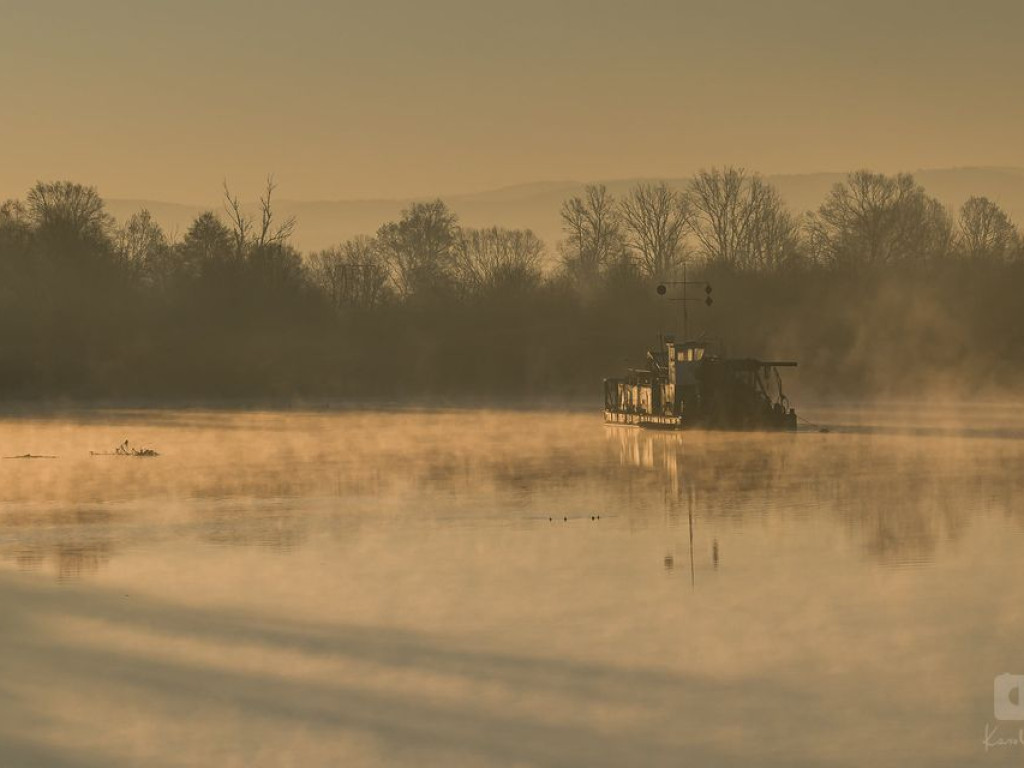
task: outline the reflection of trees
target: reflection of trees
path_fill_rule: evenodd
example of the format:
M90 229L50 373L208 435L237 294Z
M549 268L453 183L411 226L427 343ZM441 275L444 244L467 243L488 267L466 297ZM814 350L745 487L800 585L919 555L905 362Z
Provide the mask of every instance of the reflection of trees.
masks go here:
M0 532L18 532L33 531L35 535L16 537L12 542L0 547L0 558L11 561L21 570L52 570L60 581L71 580L96 573L107 563L116 551L114 540L106 529L115 517L105 510L83 509L79 510L59 510L43 514L11 513L0 517Z
M126 546L168 534L213 544L286 550L303 546L310 534L334 526L398 524L413 519L451 520L464 515L504 522L557 515L618 517L634 528L686 525L691 503L696 521L772 519L789 524L807 519L839 524L870 558L883 563L920 562L935 558L937 549L961 536L973 515L1003 511L1024 524L1024 512L1014 501L1024 489L1020 471L1024 440L888 434L838 434L663 433L602 426L592 414L461 411L425 413L188 415L161 425L165 454L152 462L116 458L0 465L0 557L22 568L51 569L65 579L94 572Z
M698 514L705 518L742 518L756 514L779 517L834 516L874 559L887 564L929 562L942 542L958 540L979 508L1013 510L1012 499L1024 489L1024 478L1006 468L1002 451L1020 452L1016 445L970 441L858 437L849 435L665 434L632 429L607 428L607 442L618 454L620 467L631 472L642 468L650 485L665 488L671 516L686 517L687 494L693 492Z
M133 532L117 525L131 518L129 514L117 515L106 510L60 510L45 513L10 513L0 517L0 534L8 533L9 543L0 546L0 558L14 563L18 569L28 571L52 571L59 580L73 580L95 574L113 558L121 548L134 542L136 538L146 535L143 531ZM195 511L190 524L200 540L217 545L260 547L287 551L301 545L307 537L308 522L297 508L265 510L254 504L231 504L229 508L217 507L211 512Z
M103 541L78 544L66 542L55 542L7 548L0 552L0 557L13 561L19 570L27 571L52 570L60 582L74 580L97 573L109 560L113 553L113 545L109 542Z
M203 516L201 524L201 538L208 543L231 546L255 546L284 551L291 550L302 544L306 540L308 526L301 516L284 510L267 512L262 512L242 509L234 512L218 512L211 516Z
M71 580L94 574L104 565L108 562L113 553L113 543L107 539L79 544L61 542L53 547L52 556L59 580Z

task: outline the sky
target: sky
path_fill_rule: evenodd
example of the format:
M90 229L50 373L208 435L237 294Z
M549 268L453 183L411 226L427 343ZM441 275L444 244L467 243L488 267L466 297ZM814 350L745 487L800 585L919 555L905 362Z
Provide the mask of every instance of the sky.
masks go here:
M1024 3L1020 0L837 2L825 0L547 2L470 0L293 0L287 3L177 0L0 0L0 198L23 195L36 180L68 179L95 185L105 197L205 203L217 200L225 179L244 197L254 197L267 173L274 173L280 196L296 199L388 198L469 192L535 181L685 176L702 167L731 163L768 174L873 168L882 171L965 166L1024 166Z

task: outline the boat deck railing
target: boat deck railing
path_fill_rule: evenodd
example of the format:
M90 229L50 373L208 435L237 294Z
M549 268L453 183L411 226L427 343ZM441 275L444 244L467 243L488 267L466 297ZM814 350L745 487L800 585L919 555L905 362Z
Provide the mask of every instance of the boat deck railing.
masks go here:
M629 425L644 425L670 427L678 427L681 423L681 418L677 416L669 416L641 413L624 412L606 409L604 413L606 423Z

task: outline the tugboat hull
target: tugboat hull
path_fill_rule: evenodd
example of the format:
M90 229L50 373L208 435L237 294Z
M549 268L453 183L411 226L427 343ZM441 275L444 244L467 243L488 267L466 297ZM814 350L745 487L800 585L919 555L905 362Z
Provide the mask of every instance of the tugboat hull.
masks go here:
M688 422L681 417L667 417L648 414L628 413L609 410L604 410L604 420L606 424L621 426L636 426L644 429L673 431L682 430L716 429L723 430L776 431L795 431L797 427L796 411L791 409L780 417L775 417L759 422L730 425L726 424L711 426L707 424Z

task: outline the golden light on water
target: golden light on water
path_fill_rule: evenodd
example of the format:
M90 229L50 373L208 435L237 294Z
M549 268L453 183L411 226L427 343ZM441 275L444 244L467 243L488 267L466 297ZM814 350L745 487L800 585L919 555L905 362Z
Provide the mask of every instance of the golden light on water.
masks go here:
M1024 619L1020 602L1021 480L1024 423L993 407L974 409L969 422L940 408L908 419L899 411L814 413L837 428L833 433L666 435L603 425L592 413L496 411L304 413L107 412L101 418L4 420L3 445L54 446L60 460L3 461L0 548L4 610L2 744L9 761L94 759L113 766L160 761L168 740L181 740L174 759L194 766L239 759L250 765L422 762L475 765L663 763L682 749L712 763L734 760L789 765L795 753L814 763L897 758L910 765L976 757L976 733L990 715L992 671L1014 663ZM88 457L87 449L115 442L124 433L161 449L161 458Z

